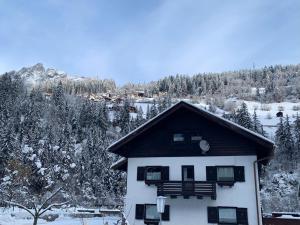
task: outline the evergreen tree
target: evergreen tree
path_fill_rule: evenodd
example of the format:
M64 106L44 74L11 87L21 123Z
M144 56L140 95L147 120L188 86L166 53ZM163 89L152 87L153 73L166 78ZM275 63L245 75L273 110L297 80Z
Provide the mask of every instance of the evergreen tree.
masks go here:
M295 157L298 163L300 162L300 118L298 114L297 113L296 118L294 122L293 137L294 135L295 145L296 157Z
M283 169L288 170L295 168L295 155L296 155L294 146L294 142L292 134L291 127L289 121L289 117L287 116L284 121L282 120L284 119L280 118L280 122L277 126L276 136L275 137L277 149L276 152L276 158L277 160L281 165Z
M252 129L252 121L249 113L248 110L246 103L243 102L241 106L237 111L235 115L235 122L244 127L248 129Z
M256 111L255 109L252 117L252 125L253 123L252 129L253 131L260 134L264 136L266 136L266 134L263 128L263 127L260 122L257 115Z
M143 111L141 107L141 105L138 109L136 116L136 117L133 124L134 124L134 128L136 128L143 124L145 121L145 119L143 115Z
M152 105L151 105L149 113L149 117L151 118L155 117L158 113L157 105L155 100L154 100Z
M131 130L130 121L131 121L130 114L130 103L129 99L125 99L123 107L122 106L119 113L120 117L119 115L120 122L119 120L119 127L120 125L122 135L126 135Z
M294 146L294 142L293 138L292 131L290 124L288 115L287 115L284 122L284 134L285 138L284 145L284 151L286 156L285 156L290 167L288 168L294 169L295 167L295 158L296 154Z

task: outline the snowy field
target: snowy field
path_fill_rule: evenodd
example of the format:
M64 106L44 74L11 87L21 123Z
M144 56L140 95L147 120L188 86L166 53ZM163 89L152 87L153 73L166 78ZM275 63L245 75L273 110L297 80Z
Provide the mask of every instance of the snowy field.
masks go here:
M59 216L56 220L52 222L48 222L42 219L39 219L38 224L39 225L113 225L117 224L118 217L105 217L83 218L74 218L70 217L70 214L75 211L72 209L68 209L66 210L57 210L51 211L47 214L58 214ZM15 208L14 210L10 209L6 209L0 208L0 225L31 225L33 224L33 220L29 214L30 213L28 213L21 209Z

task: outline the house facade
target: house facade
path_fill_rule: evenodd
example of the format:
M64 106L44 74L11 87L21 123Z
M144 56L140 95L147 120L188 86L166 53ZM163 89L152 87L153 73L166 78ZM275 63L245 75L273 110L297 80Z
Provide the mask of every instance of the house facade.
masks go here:
M160 217L156 208L156 196L166 196L165 212L161 216L162 224L182 225L237 224L262 225L259 195L258 172L258 164L267 162L273 153L273 142L244 128L185 102L179 102L110 146L108 150L123 157L111 167L115 169L127 171L127 194L125 200L125 214L130 225L159 224Z

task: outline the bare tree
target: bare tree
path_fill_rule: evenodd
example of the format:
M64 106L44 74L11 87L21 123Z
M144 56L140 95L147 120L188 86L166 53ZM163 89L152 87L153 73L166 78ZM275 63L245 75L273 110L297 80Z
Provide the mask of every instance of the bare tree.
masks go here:
M18 203L12 200L13 201L3 201L6 203L10 205L13 205L25 210L26 211L33 216L34 222L33 220L33 225L37 225L38 220L42 215L53 207L57 207L62 206L68 203L69 201L62 202L58 203L53 202L54 197L62 190L62 188L58 188L57 190L52 193L40 204L39 205L39 201L37 202L32 202L32 204L33 210L32 210L28 207L27 206L20 203Z

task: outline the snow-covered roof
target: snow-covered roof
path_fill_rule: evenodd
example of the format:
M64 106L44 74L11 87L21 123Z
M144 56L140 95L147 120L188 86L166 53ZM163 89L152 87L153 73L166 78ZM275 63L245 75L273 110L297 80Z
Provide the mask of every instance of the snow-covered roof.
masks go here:
M122 169L123 166L124 168L127 163L127 158L123 157L121 158L114 163L112 164L110 168L113 169L118 169L118 170Z
M247 137L264 146L272 150L274 146L274 142L267 138L261 135L228 120L224 118L214 114L202 108L197 107L185 101L180 101L169 108L160 113L145 123L115 142L111 144L108 148L109 151L113 152L123 144L124 144L131 140L139 134L153 125L161 119L168 115L173 111L181 107L186 107L190 108L208 118L213 120L221 125L226 127L242 135Z

